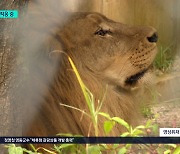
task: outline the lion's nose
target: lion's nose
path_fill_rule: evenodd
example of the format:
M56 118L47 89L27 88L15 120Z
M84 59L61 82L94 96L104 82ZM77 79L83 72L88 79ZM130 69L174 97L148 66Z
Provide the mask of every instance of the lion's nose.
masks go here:
M147 37L147 40L152 43L154 43L158 41L158 35L156 31L154 34L153 32L153 35L149 37Z

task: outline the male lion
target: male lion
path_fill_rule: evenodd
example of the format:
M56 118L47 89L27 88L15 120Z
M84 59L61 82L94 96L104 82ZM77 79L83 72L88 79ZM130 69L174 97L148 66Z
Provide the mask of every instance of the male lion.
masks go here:
M76 13L62 26L60 26L58 30L48 38L46 43L44 44L34 60L34 65L35 69L32 69L33 76L31 76L35 86L44 92L39 92L38 95L41 95L41 104L37 109L38 112L27 126L24 132L24 135L29 136L51 136L62 133L80 134L86 136L90 135L95 135L94 129L92 125L92 121L89 117L77 110L61 105L64 104L74 107L89 113L87 105L78 81L74 72L73 72L67 56L71 57L84 83L92 93L95 99L95 107L105 96L101 111L107 113L112 117L116 116L123 119L132 125L136 125L139 112L139 104L135 101L131 93L131 89L144 83L148 71L154 59L157 52L156 42L158 38L156 30L150 27L134 26L128 26L124 24L113 21L98 13ZM109 135L118 136L124 129L116 124L112 131ZM102 125L103 126L104 119L99 115L98 123L99 135L105 135ZM53 76L47 84L44 77L47 76L50 74ZM43 63L40 62L43 56Z

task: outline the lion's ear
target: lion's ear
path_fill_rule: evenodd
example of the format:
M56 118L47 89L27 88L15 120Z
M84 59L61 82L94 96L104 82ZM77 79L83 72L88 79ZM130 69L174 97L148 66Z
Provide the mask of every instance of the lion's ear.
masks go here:
M92 14L88 14L86 17L93 21L97 23L101 23L103 20L102 16L100 14L96 13L90 13Z

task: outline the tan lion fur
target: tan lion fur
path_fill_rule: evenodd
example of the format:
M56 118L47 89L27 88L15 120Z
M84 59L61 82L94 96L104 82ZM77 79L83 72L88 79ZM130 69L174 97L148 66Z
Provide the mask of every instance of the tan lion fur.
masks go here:
M83 94L74 72L73 72L66 55L71 57L77 68L83 81L93 94L95 99L95 105L97 106L98 100L102 100L106 90L105 98L102 106L101 111L107 113L113 117L117 116L123 119L132 125L136 125L139 117L139 107L140 105L132 94L131 89L136 86L141 86L145 80L146 74L134 84L126 84L126 80L131 76L148 68L151 64L156 54L156 43L148 42L147 37L150 37L155 31L152 27L133 26L129 26L113 21L98 13L75 13L63 26L59 27L58 31L50 36L43 45L37 56L34 60L34 65L37 70L31 79L38 88L39 86L42 91L37 94L41 96L40 105L37 110L37 113L27 125L23 135L30 136L53 136L59 133L63 133L80 134L86 136L95 136L94 129L92 125L92 120L84 114L76 110L60 105L61 103L78 108L88 113L89 113ZM103 123L105 119L100 115L98 120L99 134L100 136L105 135L103 128ZM115 125L115 127L109 135L114 136L120 135L124 129L118 125ZM95 34L101 28L110 32L104 36L102 36ZM49 74L53 74L51 80L47 85L41 76L48 76ZM42 64L38 63L40 58L45 57Z

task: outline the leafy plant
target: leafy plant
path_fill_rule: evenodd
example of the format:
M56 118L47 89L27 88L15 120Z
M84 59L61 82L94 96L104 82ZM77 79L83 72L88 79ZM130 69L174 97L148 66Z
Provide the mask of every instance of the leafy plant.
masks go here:
M10 144L5 146L7 149L8 147L8 153L11 154L21 154L25 153L30 154L41 154L35 151L33 152L31 151L26 149L19 146L17 146L14 144Z
M151 107L147 106L143 106L145 107L142 107L142 113L145 118L148 118L153 116L153 113Z
M69 56L68 59L70 63L77 78L82 90L83 94L85 98L85 100L88 106L89 112L90 110L90 114L89 116L91 117L95 131L95 135L98 136L98 128L97 123L98 125L97 121L98 119L97 114L97 110L95 108L94 97L93 95L87 87L86 87L81 78L78 71L77 70L77 69L74 64L71 58ZM88 115L87 112L86 114Z

